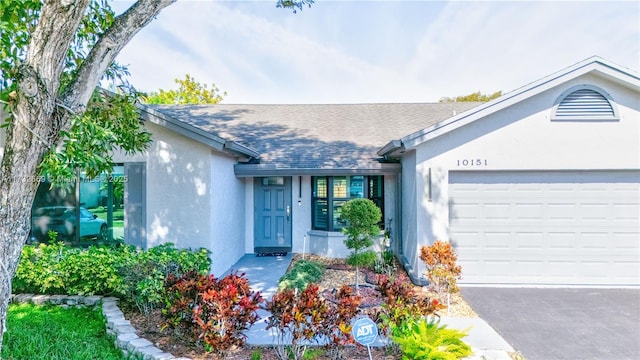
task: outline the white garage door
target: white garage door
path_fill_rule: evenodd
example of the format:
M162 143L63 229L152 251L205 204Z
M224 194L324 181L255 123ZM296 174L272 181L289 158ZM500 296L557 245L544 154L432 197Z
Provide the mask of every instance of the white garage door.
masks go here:
M640 171L597 172L591 171L557 172L451 172L449 177L451 241L457 246L459 261L463 268L463 283L494 284L640 285Z

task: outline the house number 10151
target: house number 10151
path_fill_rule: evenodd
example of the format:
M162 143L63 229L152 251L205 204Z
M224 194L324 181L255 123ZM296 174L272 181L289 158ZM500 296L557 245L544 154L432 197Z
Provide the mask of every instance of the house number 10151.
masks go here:
M457 166L462 166L466 167L475 166L487 166L489 162L485 159L463 159L461 160L457 160Z

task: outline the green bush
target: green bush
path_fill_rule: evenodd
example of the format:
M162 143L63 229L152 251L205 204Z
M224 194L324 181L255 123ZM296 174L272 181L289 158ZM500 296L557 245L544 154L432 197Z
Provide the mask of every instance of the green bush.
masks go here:
M72 248L58 242L49 245L41 244L36 246L28 245L23 248L21 259L12 284L14 293L58 294L77 295L92 295L96 294L120 297L124 302L135 306L144 312L161 304L164 280L170 272L179 275L191 269L203 274L207 273L210 267L209 250L203 249L196 251L177 249L171 244L164 244L145 251L130 245L125 245L117 247L93 246L86 249Z
M372 266L378 255L372 250L368 250L374 243L373 239L381 232L377 224L381 219L381 212L374 202L368 199L360 198L347 201L342 207L340 218L347 221L347 226L343 229L343 233L348 236L345 242L346 247L353 250L347 259L347 264L355 266L356 270L356 290L359 290L359 267L364 266Z
M281 278L278 286L279 290L286 289L292 289L296 288L299 290L304 290L309 283L318 283L325 271L324 264L318 262L305 260L301 260L296 262L295 262L290 271L289 271Z
M137 250L133 257L128 257L126 261L118 267L118 272L123 281L123 285L120 291L122 297L129 303L136 306L141 312L146 314L152 309L163 304L164 284L166 279L169 274L180 276L191 270L203 275L208 273L210 266L209 253L205 248L195 252L183 249L176 249L173 244L167 243L150 249L146 251Z
M391 332L392 334L391 338L401 349L403 359L414 359L429 360L433 359L446 360L454 360L466 357L473 353L470 346L461 340L468 333L454 329L449 329L444 325L440 325L439 320L428 320L422 317L413 317L403 322L400 326L392 326Z

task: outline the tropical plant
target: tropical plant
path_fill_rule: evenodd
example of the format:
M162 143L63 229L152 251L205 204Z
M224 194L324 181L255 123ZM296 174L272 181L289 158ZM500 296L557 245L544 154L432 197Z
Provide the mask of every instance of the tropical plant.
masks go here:
M348 236L345 242L346 247L352 250L351 254L347 259L347 263L356 267L356 293L359 288L359 267L366 266L371 266L375 261L378 255L372 250L366 250L374 244L373 238L379 235L380 231L378 224L382 216L380 209L379 209L372 200L360 198L347 201L342 207L341 212L341 218L347 221L347 226L343 228L343 232Z
M391 335L391 340L398 344L402 352L402 359L431 360L454 360L464 358L473 353L470 346L462 341L462 338L466 336L468 332L447 328L446 325L440 325L440 320L436 318L428 319L424 317L413 317L406 320L398 326L392 328Z
M359 306L362 298L356 294L353 294L353 288L347 285L342 285L336 292L334 296L335 303L329 303L329 309L324 319L325 324L322 334L329 340L326 347L329 357L333 360L340 360L344 358L344 351L346 346L356 344L352 334L352 322L360 312Z
M203 340L208 351L213 351L223 354L234 346L243 346L246 340L246 336L243 332L260 319L256 312L264 301L259 292L255 292L250 289L249 280L242 274L235 272L220 279L216 278L212 275L204 275L191 271L180 277L171 274L167 279L166 286L167 290L166 307L162 312L167 319L165 326L178 330L184 335L191 336L193 340Z
M426 274L431 283L431 285L434 289L441 296L445 293L454 293L458 291L457 280L461 278L462 268L456 264L457 256L455 250L450 243L437 240L431 246L422 246L420 258L427 266Z
M295 289L280 289L266 304L264 308L272 314L267 320L266 330L275 329L277 336L274 348L279 359L284 360L292 359L297 360L302 360L310 341L317 341L317 336L325 333L326 323L326 318L329 308L326 300L320 296L318 284L309 284L303 291L299 292Z

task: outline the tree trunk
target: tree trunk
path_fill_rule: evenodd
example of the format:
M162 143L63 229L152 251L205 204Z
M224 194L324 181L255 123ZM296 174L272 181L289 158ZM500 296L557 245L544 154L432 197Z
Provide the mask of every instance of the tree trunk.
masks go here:
M18 90L12 118L7 129L5 147L0 166L0 352L6 325L7 310L11 294L11 282L18 264L22 248L29 236L31 209L39 181L38 167L46 151L58 145L60 131L69 129L72 117L82 113L101 76L120 51L140 29L147 25L164 8L176 0L139 0L129 10L118 16L89 53L71 83L66 86L65 91L59 98L60 80L68 50L81 20L91 0L65 0L61 1L44 1L37 25L32 33L24 61L20 68L19 78L15 80Z

